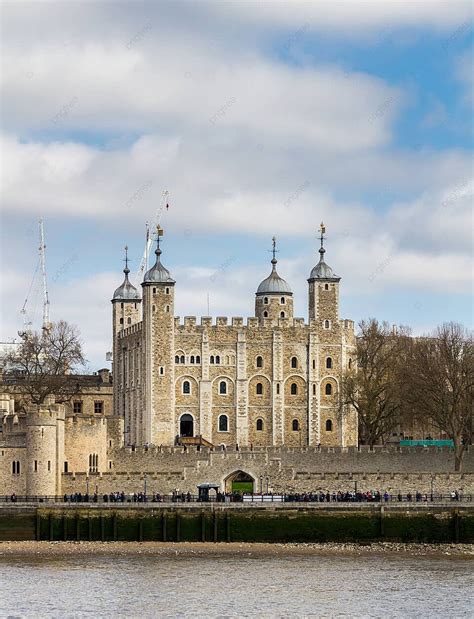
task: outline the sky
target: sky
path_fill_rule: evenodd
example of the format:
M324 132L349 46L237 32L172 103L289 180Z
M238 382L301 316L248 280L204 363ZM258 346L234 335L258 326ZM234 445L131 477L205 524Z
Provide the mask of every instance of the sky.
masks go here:
M208 315L219 316L252 316L257 285L271 272L271 236L277 236L278 272L289 282L295 297L295 315L307 318L307 277L319 258L318 227L323 220L326 227L326 261L341 278L341 317L359 321L370 317L410 326L415 334L431 332L438 324L454 320L472 328L473 186L473 15L470 1L309 2L3 2L1 6L2 49L1 70L1 341L11 341L23 327L22 307L26 301L26 318L37 328L41 326L42 290L38 271L38 218L44 218L50 320L63 319L79 327L90 371L107 366L106 353L111 350L111 297L123 279L124 245L129 247L131 274L134 278L144 252L146 222L154 222L164 190L169 191L169 210L163 209L160 222L164 229L162 261L175 279L175 315Z

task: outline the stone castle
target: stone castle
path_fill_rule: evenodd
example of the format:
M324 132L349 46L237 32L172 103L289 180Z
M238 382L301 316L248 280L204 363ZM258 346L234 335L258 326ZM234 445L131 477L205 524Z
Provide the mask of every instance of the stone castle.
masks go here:
M198 482L216 482L226 491L244 487L255 492L265 489L274 492L348 488L347 484L359 484L359 488L424 489L433 484L434 476L443 473L443 490L452 486L472 491L472 473L450 475L452 457L446 450L422 455L410 448L394 456L386 447L375 453L357 447L357 420L354 410L340 410L338 393L342 372L355 367L355 338L353 321L339 319L340 279L325 262L324 229L321 225L319 260L308 277L308 320L293 317L293 295L289 284L278 274L274 240L270 275L258 285L255 297L255 316L248 318L204 318L185 317L183 323L174 314L175 282L161 261L161 230L157 235L156 261L143 278L141 294L130 282L127 257L124 280L112 297L113 345L113 381L108 369L91 376L72 376L81 389L71 402L61 405L51 398L41 406L18 407L21 377L3 375L0 393L0 496L50 496L78 492L141 491L167 493L177 489L195 493ZM472 453L465 460L473 470Z
M195 317L185 317L183 324L174 314L175 282L161 261L160 234L157 235L156 263L145 273L141 296L128 279L128 265L124 268L125 280L113 295L114 411L124 419L126 443L137 445L172 445L182 437L200 437L213 445L269 446L338 445L344 446L357 444L355 411L339 411L338 390L342 371L351 367L355 354L354 322L339 318L339 293L340 279L325 262L325 250L321 231L320 259L308 278L308 321L293 316L293 294L287 282L278 274L274 242L271 274L259 284L255 296L255 316L244 322L242 318L217 318L203 317L198 325Z

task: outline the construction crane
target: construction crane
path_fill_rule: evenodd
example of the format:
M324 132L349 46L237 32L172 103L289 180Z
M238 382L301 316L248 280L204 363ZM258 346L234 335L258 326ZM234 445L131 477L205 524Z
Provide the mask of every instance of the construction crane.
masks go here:
M50 329L51 325L49 317L49 299L47 287L46 269L45 256L45 252L46 246L44 242L44 234L43 221L40 217L39 223L40 241L40 248L39 246L41 269L42 273L43 295L43 321L42 328L46 330Z
M31 310L31 298L34 297L35 302L39 292L38 272L41 268L43 295L43 321L42 325L43 329L49 329L51 325L49 318L49 299L47 287L45 252L46 246L44 240L44 233L43 220L39 219L39 235L40 241L38 261L24 303L20 312L23 318L23 330L19 332L20 337L30 332L31 333L36 306L35 304Z
M148 268L148 260L153 241L153 233L150 235L150 227L148 223L146 225L146 240L144 252L140 265L135 277L135 286L139 289L145 273ZM165 190L162 193L159 205L151 229L154 232L159 226L164 209L169 207L169 191Z

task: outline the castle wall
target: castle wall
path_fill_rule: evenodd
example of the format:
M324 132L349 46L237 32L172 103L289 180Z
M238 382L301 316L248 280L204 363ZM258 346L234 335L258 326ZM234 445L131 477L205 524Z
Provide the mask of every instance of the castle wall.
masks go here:
M433 492L445 494L455 489L467 493L474 493L474 450L470 450L465 457L463 474L454 473L454 455L447 450L408 448L402 451L384 448L375 451L337 448L309 448L271 448L258 451L242 451L222 450L211 452L189 450L185 452L180 448L118 450L113 454L114 470L102 475L91 476L92 483L100 493L118 491L130 493L143 491L146 473L147 493L170 493L175 490L196 493L196 485L203 482L219 483L223 490L227 478L237 471L243 471L255 479L254 491L259 493L261 482L273 492L292 492L354 490L375 490L406 493L418 491L429 494L433 486ZM85 485L85 474L63 475L64 492L74 492Z

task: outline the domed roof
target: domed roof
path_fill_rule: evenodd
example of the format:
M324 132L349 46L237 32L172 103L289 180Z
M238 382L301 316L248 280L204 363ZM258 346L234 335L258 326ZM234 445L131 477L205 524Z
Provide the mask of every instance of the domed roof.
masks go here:
M126 256L125 261L126 265L123 271L125 275L124 281L114 292L112 301L141 301L140 293L130 282L128 276L130 271L128 267L128 247L125 248Z
M277 259L273 258L271 262L272 264L272 271L270 275L259 284L256 294L258 295L269 294L292 294L290 287L284 279L280 277L276 270Z
M310 274L309 281L314 279L318 279L338 281L341 279L338 275L334 274L332 269L324 260L324 255L325 251L323 246L319 250L320 255L320 259L318 263L312 270Z
M157 238L157 249L154 251L157 257L154 266L145 273L144 279L142 284L154 283L173 284L176 282L171 277L170 273L161 263L160 257L162 252L159 246L159 235Z

